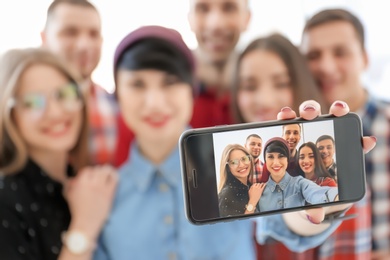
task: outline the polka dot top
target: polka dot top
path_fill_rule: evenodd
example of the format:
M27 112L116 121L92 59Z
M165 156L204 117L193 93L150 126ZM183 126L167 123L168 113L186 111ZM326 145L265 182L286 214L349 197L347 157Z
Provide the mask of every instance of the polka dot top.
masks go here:
M30 160L27 164L25 168L16 174L4 176L0 176L0 259L37 259L41 260L52 259L57 259L62 246L61 237L61 233L68 228L70 221L70 213L66 202L62 194L62 185L48 177L40 167Z
M230 173L228 173L225 185L223 187L218 195L220 216L223 217L234 215L241 215L245 213L245 207L249 200L249 195L248 193L250 185L245 185Z

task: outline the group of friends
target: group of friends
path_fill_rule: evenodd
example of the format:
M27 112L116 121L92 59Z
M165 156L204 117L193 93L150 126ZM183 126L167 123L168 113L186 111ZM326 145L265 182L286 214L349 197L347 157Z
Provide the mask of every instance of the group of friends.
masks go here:
M358 18L347 10L333 9L320 11L308 20L303 31L300 50L281 34L274 34L254 40L240 54L236 49L237 42L249 24L251 15L248 0L189 0L188 21L198 41L197 50L190 50L176 30L156 25L141 27L124 36L115 50L113 66L115 91L112 96L90 78L99 61L102 43L101 20L96 6L85 0L54 0L49 7L40 48L16 49L7 51L0 59L0 253L1 259L291 259L385 259L389 256L390 240L390 189L388 157L389 104L370 95L361 83L361 75L368 65L368 57L364 43L364 29ZM367 195L349 209L347 205L323 208L205 226L193 226L185 219L178 145L180 134L187 128L278 119L293 119L298 111L307 120L328 112L340 117L351 110L358 113L363 121L363 145L366 152ZM296 152L290 150L290 141L275 140L264 147L269 160L282 160L285 165ZM352 220L321 223L325 215L334 212L359 215ZM267 167L275 184L288 174L274 178L271 169ZM241 161L245 162L244 150L237 149ZM258 190L270 188L256 184ZM311 186L303 177L298 179Z
M264 162L259 158L263 148L263 140L258 134L250 134L246 139L245 145L235 144L230 144L225 147L222 155L218 191L220 215L224 217L296 207L300 207L305 205L325 203L338 200L338 196L336 164L334 158L335 150L334 138L329 135L323 135L317 138L316 143L310 141L304 143L296 150L297 145L301 138L302 126L298 124L283 125L283 137L274 137L267 141L264 147Z

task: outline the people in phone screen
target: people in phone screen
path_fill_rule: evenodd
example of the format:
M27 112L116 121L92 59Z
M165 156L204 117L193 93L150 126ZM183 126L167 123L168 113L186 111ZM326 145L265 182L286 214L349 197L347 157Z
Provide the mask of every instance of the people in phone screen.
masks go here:
M265 182L268 180L263 180L262 177L264 163L260 160L260 156L262 151L262 145L263 141L261 137L259 135L255 134L251 134L246 138L245 147L248 150L252 157L254 161L254 170L253 175L250 182L255 183Z
M321 135L316 141L316 145L320 153L323 162L330 175L337 181L337 167L336 163L334 159L335 151L335 142L333 137L329 135Z
M218 195L220 215L223 217L228 216L254 213L262 192L265 186L265 183L252 183L254 171L254 165L253 158L249 152L242 146L238 144L230 144L225 147L222 155L220 169L220 180L218 188Z
M304 206L306 204L317 204L330 202L338 200L338 187L321 187L311 181L300 176L292 177L287 171L288 164L290 159L289 152L289 147L287 143L283 138L276 137L268 140L264 147L264 158L267 168L270 173L270 177L261 196L258 206L258 211L263 212L273 210Z
M316 145L312 142L306 142L300 146L298 150L299 170L299 174L307 179L311 180L320 186L327 186L336 187L337 183L335 179L331 176L322 161L320 153Z

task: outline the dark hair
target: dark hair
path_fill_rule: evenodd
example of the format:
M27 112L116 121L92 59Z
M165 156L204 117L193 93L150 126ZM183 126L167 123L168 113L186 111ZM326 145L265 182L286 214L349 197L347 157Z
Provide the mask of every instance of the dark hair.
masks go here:
M317 138L319 139L316 140L316 144L321 141L326 140L331 140L333 144L335 143L334 138L332 136L328 135L323 135Z
M287 158L288 163L290 159L290 154L288 146L286 141L282 138L278 137L274 137L267 141L267 142L264 147L264 161L266 161L266 153L274 153L274 152L282 154L286 156Z
M250 134L246 139L247 142L249 139L249 138L254 137L262 140L262 139L259 135L255 134Z
M62 4L67 4L82 7L90 8L94 10L98 13L98 11L96 7L93 4L86 0L54 0L50 5L47 10L47 16L45 26L46 29L48 27L49 21L57 7Z
M245 122L239 109L237 100L239 87L239 70L241 63L245 56L253 51L260 50L268 51L273 53L280 57L287 68L289 76L292 82L293 100L292 110L298 111L300 104L306 100L313 99L320 103L323 113L327 113L328 107L324 101L321 94L309 69L306 61L296 46L291 43L287 38L280 34L272 34L266 37L256 39L249 44L240 55L238 59L234 83L233 82L232 89L233 94L232 107L233 115L239 124Z
M328 23L339 21L343 21L348 23L352 25L356 32L359 41L363 50L365 50L365 34L363 25L359 18L350 12L344 9L327 9L319 12L312 16L306 23L303 32L304 33L315 27Z
M151 38L145 38L133 44L123 52L117 63L117 71L121 69L128 70L157 69L158 70L163 71L176 76L182 81L191 85L193 85L193 74L188 59L176 48L169 42L162 39L149 37Z
M320 177L328 177L333 179L334 178L330 175L323 162L319 151L315 144L312 142L308 142L301 145L298 150L298 161L300 152L303 147L308 147L313 151L314 159L314 173L317 178ZM298 171L301 176L305 177L305 175L303 171L300 166L299 167Z

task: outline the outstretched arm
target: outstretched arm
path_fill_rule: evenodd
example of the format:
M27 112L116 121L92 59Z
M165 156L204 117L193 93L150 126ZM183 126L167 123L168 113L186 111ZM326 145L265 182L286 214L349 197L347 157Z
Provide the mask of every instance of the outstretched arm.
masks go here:
M326 215L331 213L346 210L353 204L343 204L341 205L313 209L283 214L283 218L288 227L297 234L304 236L309 236L318 234L325 231L330 227L330 223L321 223L324 219ZM313 100L303 102L300 106L300 116L307 120L312 120L321 114L320 104ZM343 116L349 112L349 107L344 101L335 101L330 108L330 113L336 116ZM375 147L377 138L365 136L362 141L364 152L367 153ZM276 118L281 119L290 119L296 117L296 113L288 107L284 107ZM342 222L338 222L339 225Z

